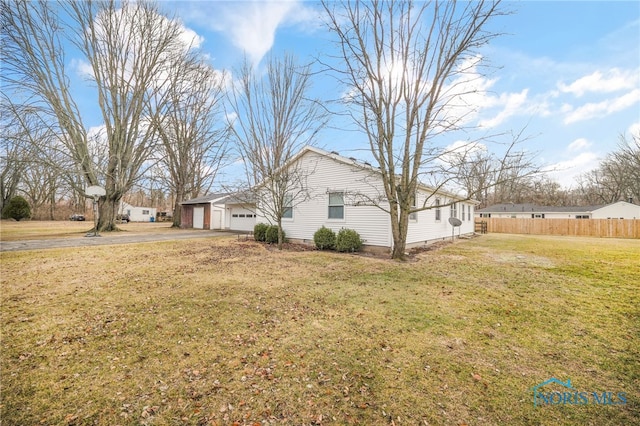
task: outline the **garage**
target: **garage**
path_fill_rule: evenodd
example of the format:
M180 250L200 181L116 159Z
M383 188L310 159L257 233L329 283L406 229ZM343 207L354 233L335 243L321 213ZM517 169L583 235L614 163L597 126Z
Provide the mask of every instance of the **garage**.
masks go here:
M230 217L230 221L229 228L236 231L252 231L256 223L255 215L254 211L250 210L243 206L233 206L229 208Z

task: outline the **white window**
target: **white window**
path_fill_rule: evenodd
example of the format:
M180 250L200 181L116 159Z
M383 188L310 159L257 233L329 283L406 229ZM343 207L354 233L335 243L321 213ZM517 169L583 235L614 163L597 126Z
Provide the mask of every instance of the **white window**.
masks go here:
M329 192L328 219L344 219L344 192Z
M456 218L457 216L457 203L452 203L450 207L450 217Z
M144 215L148 215L149 214L149 210L142 210L142 214Z
M461 207L461 220L464 221L465 221L465 207L463 204Z
M286 194L283 201L284 202L283 209L283 214L282 218L291 219L293 218L292 196L288 194Z
M409 214L409 220L413 221L417 221L418 215L417 211ZM414 193L411 199L411 209L415 209L416 207L416 194Z
M470 205L466 206L468 207L468 220L472 220L471 207Z
M441 202L439 198L436 198L435 203L436 207L435 214L435 219L436 221L440 221L441 219L441 210L439 206L440 206Z

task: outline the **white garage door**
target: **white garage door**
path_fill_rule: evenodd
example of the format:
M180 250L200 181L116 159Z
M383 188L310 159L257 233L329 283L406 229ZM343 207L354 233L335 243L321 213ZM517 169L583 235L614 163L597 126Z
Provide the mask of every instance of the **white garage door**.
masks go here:
M230 226L230 230L245 231L253 231L255 224L255 216L253 211L247 209L236 207L232 207L230 213L231 213Z
M198 229L203 229L204 227L204 207L194 207L193 214L193 228Z

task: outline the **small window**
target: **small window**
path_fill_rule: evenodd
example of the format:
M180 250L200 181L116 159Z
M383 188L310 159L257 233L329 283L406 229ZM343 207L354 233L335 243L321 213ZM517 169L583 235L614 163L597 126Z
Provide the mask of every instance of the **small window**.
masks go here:
M344 219L344 192L329 192L329 196L328 219Z
M239 214L238 217L241 218L245 218L245 214Z
M283 209L283 213L282 218L291 219L293 218L292 197L292 196L288 194L284 196L283 204L284 202Z
M441 211L440 207L439 207L441 203L439 198L436 198L435 203L436 208L435 213L435 219L436 221L440 221L441 219Z
M144 215L148 215L149 214L149 210L142 210L142 214Z
M233 219L234 218L237 218L238 216L238 214L232 214Z
M465 221L465 207L463 204L461 207L461 220L464 221Z
M457 218L457 203L452 203L450 207L450 217Z
M466 206L468 207L468 220L472 220L471 207L470 205Z
M576 219L589 219L589 216L587 215L576 215Z
M417 221L418 217L418 213L416 212L414 212L409 214L409 220L413 221ZM411 198L411 209L415 209L416 207L416 194L414 193Z

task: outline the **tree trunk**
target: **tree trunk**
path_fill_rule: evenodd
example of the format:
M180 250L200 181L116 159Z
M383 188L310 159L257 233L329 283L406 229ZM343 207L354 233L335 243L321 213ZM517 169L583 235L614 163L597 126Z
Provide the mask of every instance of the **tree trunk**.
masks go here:
M394 205L392 203L391 210L391 214L392 232L393 242L392 259L399 260L405 260L406 241L408 229L408 211L403 211L398 204Z
M181 217L182 209L181 200L181 196L177 196L176 199L173 209L173 214L172 212L173 217L172 222L172 228L180 228L181 226Z
M278 219L278 249L281 250L282 250L283 246L283 242L284 238L283 237L282 223L282 219L280 216Z
M99 232L119 231L120 229L115 225L117 210L122 196L117 197L101 197L98 206L98 210L99 214L98 219L98 225L97 227Z

